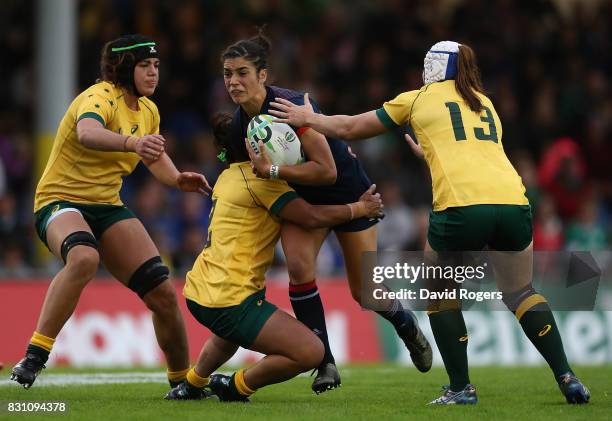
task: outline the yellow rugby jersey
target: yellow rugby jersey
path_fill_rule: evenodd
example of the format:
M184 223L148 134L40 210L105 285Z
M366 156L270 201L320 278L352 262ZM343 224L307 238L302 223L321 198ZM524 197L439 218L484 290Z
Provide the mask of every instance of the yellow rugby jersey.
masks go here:
M528 204L521 178L511 164L503 150L502 139L502 125L490 99L478 93L484 107L481 113L472 112L455 88L455 80L449 80L425 85L421 89L402 93L394 99L385 103L376 113L383 124L390 128L405 124L411 126L423 150L425 159L430 169L432 179L433 199L433 210L438 211L453 207L481 204L509 204L524 205Z
M273 259L274 247L280 235L280 222L276 216L288 202L298 197L284 180L265 180L257 178L253 173L248 162L233 163L220 175L214 187L212 195L213 205L210 213L208 237L203 250L196 260L191 271L187 273L186 282L183 293L186 298L206 307L225 307L237 305L249 296L264 288L265 274Z
M139 137L149 134L158 134L160 118L157 106L145 96L139 99L139 111L130 110L124 100L121 89L108 82L101 82L90 87L74 99L60 123L46 167L36 189L34 207L35 211L56 200L63 200L80 203L122 205L119 194L122 184L122 177L132 172L141 158L135 153L98 151L86 147L79 142L76 131L77 122L83 118L93 118L99 121L108 129L117 133Z

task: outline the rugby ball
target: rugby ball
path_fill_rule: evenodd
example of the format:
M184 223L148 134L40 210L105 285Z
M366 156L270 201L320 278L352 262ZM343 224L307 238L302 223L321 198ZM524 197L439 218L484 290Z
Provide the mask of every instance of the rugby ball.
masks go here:
M276 118L270 115L262 114L252 118L247 127L247 140L255 152L259 153L259 141L262 141L266 151L266 153L274 165L296 165L304 162L304 157L300 141L294 130L288 124L275 122Z

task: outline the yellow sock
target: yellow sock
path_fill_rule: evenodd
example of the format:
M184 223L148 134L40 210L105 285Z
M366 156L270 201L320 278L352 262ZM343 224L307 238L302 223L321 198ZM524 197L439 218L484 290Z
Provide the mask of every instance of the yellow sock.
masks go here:
M55 341L55 339L43 335L35 331L30 341L30 344L40 347L49 352L51 352L53 346Z
M186 376L188 383L195 387L202 388L208 384L209 382L209 377L202 377L197 374L194 368L191 368L188 372Z
M186 368L186 369L178 371L173 371L167 370L167 376L169 381L174 383L179 382L185 380L187 374L190 368Z
M248 396L252 395L257 390L251 390L253 389L249 388L245 382L244 375L244 369L240 369L242 370L237 371L234 377L236 388L239 393L243 395Z

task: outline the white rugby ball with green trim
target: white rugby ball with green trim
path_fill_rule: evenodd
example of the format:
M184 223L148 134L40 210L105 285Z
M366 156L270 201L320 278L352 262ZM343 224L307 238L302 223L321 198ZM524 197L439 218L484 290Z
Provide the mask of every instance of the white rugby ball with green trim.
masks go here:
M259 153L259 147L258 142L262 141L266 150L266 153L274 165L296 165L304 162L304 157L300 141L294 130L288 124L275 122L276 118L270 115L262 114L252 118L248 125L247 132L247 137L248 141L255 152Z

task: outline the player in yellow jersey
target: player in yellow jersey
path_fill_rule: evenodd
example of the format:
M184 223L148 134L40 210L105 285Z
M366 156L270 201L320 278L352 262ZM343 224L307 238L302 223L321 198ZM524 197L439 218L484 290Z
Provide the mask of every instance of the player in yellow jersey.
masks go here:
M198 321L212 331L213 335L204 345L197 364L187 375L187 381L167 393L166 399L201 399L206 395L201 389L207 385L222 401L244 401L259 388L290 379L300 373L317 367L325 355L321 339L305 325L265 300L265 273L272 262L275 246L280 236L282 219L310 229L332 226L361 218L373 218L381 216L381 202L378 194L373 194L375 186L370 186L357 202L339 205L311 205L299 197L286 181L278 179L264 180L253 175L245 142L232 136L232 116L220 115L215 123L215 138L230 165L218 178L212 194L213 203L207 241L187 277L184 293L189 310ZM239 346L267 355L246 370L240 370L230 377L213 373L235 353Z
M401 94L378 109L354 116L341 115L327 116L313 112L307 97L302 107L278 97L270 113L295 126L308 126L324 134L350 140L366 138L406 125L412 129L418 140L418 146L408 134L406 138L414 151L425 159L431 172L433 195L433 209L431 213L426 251L435 252L480 250L488 246L492 250L511 252L511 262L497 262L496 277L505 304L514 312L526 335L548 363L568 403L587 403L590 397L588 389L576 378L567 361L560 336L552 313L545 299L533 289L531 282L533 257L531 212L522 181L505 155L502 144L502 125L491 101L484 93L474 52L469 46L443 40L431 47L424 59L423 88ZM448 309L428 312L432 330L450 379L450 385L441 397L430 403L435 404L473 404L477 402L475 389L469 382L467 358L467 333L460 306Z
M81 291L94 276L101 259L110 273L139 296L153 313L153 322L158 342L167 360L169 382L174 386L184 379L189 367L186 333L182 316L177 304L175 291L168 277L169 271L162 261L155 245L139 220L121 201L119 194L123 177L131 173L141 159L157 179L166 184L186 191L207 194L210 188L203 175L195 173L179 173L164 151L164 139L159 133L160 116L155 104L147 98L155 92L159 77L159 59L155 41L142 35L128 35L108 43L103 47L101 63L101 80L77 96L68 109L59 126L48 163L36 189L34 210L38 235L54 255L64 261L65 265L52 281L46 295L35 331L27 348L25 357L13 368L12 379L29 389L47 360L56 337L76 307Z

